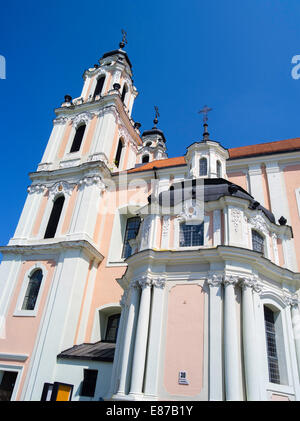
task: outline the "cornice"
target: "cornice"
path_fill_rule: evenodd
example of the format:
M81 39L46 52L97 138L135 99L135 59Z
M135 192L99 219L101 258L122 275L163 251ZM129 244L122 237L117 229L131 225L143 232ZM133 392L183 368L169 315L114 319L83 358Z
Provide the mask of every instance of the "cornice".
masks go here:
M38 182L44 183L47 181L52 183L58 180L65 180L69 179L73 177L79 178L83 176L96 176L100 175L103 178L111 179L111 175L110 171L107 166L101 159L97 161L88 161L81 164L77 166L60 168L52 170L46 170L33 172L29 173L29 176L32 181L37 183Z
M290 285L300 286L300 273L292 271L286 268L281 267L270 261L260 254L249 249L231 246L219 246L210 248L203 247L191 250L159 250L149 249L141 251L129 257L126 261L128 265L127 271L131 272L135 269L143 265L177 265L182 264L186 266L191 263L204 264L209 264L222 261L226 266L226 262L239 262L249 267L254 271L258 272L263 275L274 280L280 284L283 282Z
M104 257L91 243L86 240L66 240L53 242L49 242L46 240L42 240L39 244L19 245L9 245L0 247L0 252L4 254L14 254L19 255L40 254L50 253L54 254L59 253L68 249L83 249L91 258L95 259L96 263L100 263Z

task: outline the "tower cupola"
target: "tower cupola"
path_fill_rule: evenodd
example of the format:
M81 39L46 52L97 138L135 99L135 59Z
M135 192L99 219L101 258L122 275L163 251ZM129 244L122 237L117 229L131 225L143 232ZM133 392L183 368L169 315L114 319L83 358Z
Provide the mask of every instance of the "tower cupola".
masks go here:
M163 131L157 128L159 114L158 107L155 106L155 117L153 121L154 125L151 130L147 130L142 133L142 139L143 145L139 150L137 156L137 164L150 162L154 160L167 159L166 146L166 140Z
M189 170L189 178L227 178L226 173L226 160L228 157L228 151L218 142L210 139L208 131L207 116L207 112L212 110L206 106L198 113L204 113L204 123L203 125L204 129L202 141L194 143L187 148L186 160Z

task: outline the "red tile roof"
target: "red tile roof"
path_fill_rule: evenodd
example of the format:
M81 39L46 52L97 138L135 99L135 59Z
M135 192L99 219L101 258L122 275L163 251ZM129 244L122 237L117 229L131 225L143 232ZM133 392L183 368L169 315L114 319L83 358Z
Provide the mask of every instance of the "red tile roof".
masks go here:
M257 144L228 149L229 159L235 159L254 156L268 154L287 152L292 152L296 150L300 150L300 138L296 138L284 140ZM164 168L178 166L187 164L186 163L184 155L179 157L177 157L153 161L127 171L129 173L151 170L155 167L159 169L160 168Z
M263 143L233 148L228 149L230 159L234 159L252 156L268 154L286 152L291 152L296 150L300 150L300 138L293 138L295 139L290 139L272 142L267 143Z

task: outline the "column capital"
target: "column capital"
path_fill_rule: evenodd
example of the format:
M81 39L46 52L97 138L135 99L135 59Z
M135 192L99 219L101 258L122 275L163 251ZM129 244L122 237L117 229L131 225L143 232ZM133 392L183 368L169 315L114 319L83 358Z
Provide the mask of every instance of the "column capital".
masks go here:
M225 287L229 285L233 285L233 286L237 284L239 280L239 277L235 275L231 275L225 274L223 280Z
M149 277L145 276L140 277L137 281L137 282L141 289L144 289L151 286L152 285L152 281Z
M213 273L209 273L207 279L206 277L207 282L210 287L219 287L223 282L223 275L221 274Z
M297 308L299 304L298 294L291 294L283 293L283 301L285 302L286 306L290 306L292 308Z
M129 289L138 289L139 287L139 281L137 279L135 279L131 281L130 280Z
M249 288L253 289L256 283L256 280L252 277L243 277L241 281L242 290L243 289Z
M123 309L128 305L128 301L129 289L125 289L127 290L124 290L123 294L120 300L120 304L122 309Z
M166 282L164 278L163 278L157 277L159 278L154 278L152 281L152 285L157 288L164 289L165 285Z

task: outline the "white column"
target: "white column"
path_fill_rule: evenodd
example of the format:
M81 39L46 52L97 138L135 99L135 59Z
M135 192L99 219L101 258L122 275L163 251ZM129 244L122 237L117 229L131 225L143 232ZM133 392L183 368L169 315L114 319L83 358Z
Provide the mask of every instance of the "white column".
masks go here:
M147 395L147 399L156 400L158 393L158 386L160 346L162 341L162 333L163 309L164 291L165 283L164 279L160 278L153 280L153 299L149 333L149 339L147 365L145 372L145 395Z
M283 173L278 164L278 162L270 161L266 163L266 170L270 194L271 210L275 217L276 221L283 215L288 221L288 225L290 220L289 216L288 203L287 196L284 183Z
M235 401L242 400L240 391L239 376L239 370L238 333L235 292L234 287L237 281L235 277L226 275L224 281L224 324L224 352L225 374L225 379L226 401Z
M296 354L298 366L298 372L300 376L300 316L298 304L298 299L296 295L295 299L292 300L291 305L291 314L292 322L294 337Z
M249 165L249 170L248 170L250 185L250 192L253 197L263 206L265 206L264 199L264 195L262 179L262 172L260 164L256 164L252 165Z
M213 245L216 246L221 245L221 210L219 209L213 211Z
M129 307L128 311L127 324L125 332L123 347L123 353L121 359L121 368L120 381L117 394L120 395L125 395L126 391L129 380L132 355L132 350L134 343L135 328L137 317L138 312L139 296L139 289L138 284L134 282L131 285L131 295Z
M130 395L138 395L142 394L146 354L148 334L149 320L150 315L151 295L151 281L147 278L139 281L140 285L142 289L139 312L137 329L133 361L132 372L131 386L130 391Z
M222 328L222 276L214 274L208 278L209 292L209 401L223 401L223 363Z
M115 351L112 371L110 388L108 393L106 399L111 399L112 395L116 392L118 379L120 362L121 358L121 350L123 346L125 330L125 322L127 314L128 308L127 302L128 294L128 288L124 292L122 297L120 301L121 309L121 315L119 325L117 338Z
M254 306L253 305L252 288L254 284L253 280L249 279L244 279L242 283L242 308L243 330L244 365L245 366L246 388L247 401L255 401L259 400L259 388L257 385L259 374L257 368L257 347L255 331Z

